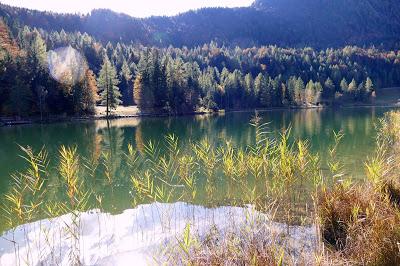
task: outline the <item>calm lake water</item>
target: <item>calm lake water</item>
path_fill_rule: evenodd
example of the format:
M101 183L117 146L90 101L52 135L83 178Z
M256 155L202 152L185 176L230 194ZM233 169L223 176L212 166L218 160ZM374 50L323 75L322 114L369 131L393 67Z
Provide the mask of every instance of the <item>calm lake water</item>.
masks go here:
M129 174L125 170L123 155L130 143L140 151L149 140L161 143L164 135L172 133L178 136L183 147L189 140L198 141L207 137L215 145L229 140L237 147L243 147L254 142L255 130L248 123L255 112L237 112L232 113L213 115L173 117L169 118L139 118L112 120L109 129L105 120L98 121L65 123L58 123L46 125L28 125L0 128L0 197L9 190L11 181L10 174L18 170L23 170L25 166L24 160L19 157L21 151L18 145L30 146L37 151L44 145L49 154L50 161L50 171L55 172L55 163L58 159L58 148L62 145L77 145L79 153L86 157L99 157L102 151L112 150L116 180L111 188L100 182L96 185L98 190L105 190L103 201L109 212L118 212L131 207L129 193L130 189ZM364 172L364 160L373 154L376 132L374 124L390 108L343 108L345 109L305 110L282 110L259 112L264 122L270 122L269 129L271 133L276 135L291 126L291 139L308 139L310 143L312 152L319 154L323 162L327 158L328 147L333 143L333 131L343 130L345 136L340 145L338 154L344 163L346 172L356 178L363 178Z

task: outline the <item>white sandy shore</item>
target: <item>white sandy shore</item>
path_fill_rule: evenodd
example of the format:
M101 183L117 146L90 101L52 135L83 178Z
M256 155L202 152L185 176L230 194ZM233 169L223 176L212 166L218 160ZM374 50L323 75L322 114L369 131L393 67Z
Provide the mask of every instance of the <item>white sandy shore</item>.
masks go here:
M288 235L287 231L288 227L282 224L268 221L267 216L250 208L229 207L207 208L179 202L170 204L154 203L127 210L120 214L116 215L101 213L97 210L78 214L79 228L77 237L72 237L71 228L78 228L73 226L71 214L48 220L43 220L20 226L4 234L0 239L0 266L29 265L70 265L71 257L76 255L83 265L141 265L156 264L163 260L160 250L164 247L176 243L176 239L180 239L187 223L191 223L191 232L200 237L205 235L213 225L221 232L226 232L232 230L240 230L244 227L255 226L262 224L267 227L266 234L270 234L271 238L278 236L282 239L283 234L287 243L294 252L294 256L298 253L311 253L315 244L315 228L309 227L291 226ZM73 252L74 246L78 248L79 252Z

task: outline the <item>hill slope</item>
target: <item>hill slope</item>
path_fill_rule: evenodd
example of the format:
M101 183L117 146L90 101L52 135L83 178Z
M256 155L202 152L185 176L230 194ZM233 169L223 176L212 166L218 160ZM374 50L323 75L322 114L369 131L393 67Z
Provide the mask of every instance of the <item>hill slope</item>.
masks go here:
M142 19L135 18L107 10L95 10L85 16L66 14L58 14L11 7L4 5L0 5L0 15L10 20L18 19L22 24L38 27L48 30L59 30L87 32L102 41L123 42L132 42L147 45L166 46L171 45L180 47L185 45L191 47L214 41L231 45L251 46L255 45L276 44L280 46L311 46L319 48L342 46L350 44L359 45L382 45L387 48L399 47L400 39L400 6L396 0L257 0L250 7L240 8L207 8L188 12L172 17L153 17Z

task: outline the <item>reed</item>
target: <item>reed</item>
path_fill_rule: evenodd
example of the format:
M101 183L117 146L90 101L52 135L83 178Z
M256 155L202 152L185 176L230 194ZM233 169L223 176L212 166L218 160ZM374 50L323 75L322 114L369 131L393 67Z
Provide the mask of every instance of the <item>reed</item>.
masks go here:
M69 252L69 263L75 265L81 264L80 238L82 227L80 217L83 212L97 207L101 210L110 205L102 189L113 190L116 185L114 157L119 156L118 160L128 166L126 172L132 206L135 208L147 203L168 203L180 201L208 207L210 212L207 223L212 224L214 207L223 206L245 207L243 227L238 228L235 222L236 217L230 217L224 232L211 225L206 235L197 234L195 221L188 223L176 240L164 245L160 257L155 259L156 264L187 265L326 265L351 263L365 265L393 265L400 262L397 246L400 241L400 212L399 149L400 113L389 113L379 124L376 155L367 160L365 165L368 181L361 183L352 182L345 172L337 152L341 140L345 137L342 132L333 132L333 143L329 150L328 173L322 173L320 157L310 152L307 140L293 140L290 127L274 139L268 131L268 123L263 123L257 113L250 124L254 129L254 143L245 147L235 147L228 139L224 144L217 145L206 138L198 142L189 142L189 145L182 144L176 136L168 135L158 142L150 141L137 150L129 144L125 153L117 155L115 151L106 151L96 160L84 158L79 155L76 147L60 147L55 174L49 170L48 153L43 149L36 153L29 148L21 147L24 159L27 163L27 170L13 175L13 186L4 198L3 214L7 217L9 229L40 219L58 217L67 213L71 219L64 227L64 233L71 241ZM311 249L304 253L293 247L291 239L292 231L297 227L304 228L315 227L317 238ZM174 222L169 219L175 210L160 208L155 204L158 213L152 214L152 219L160 218L163 231L172 231ZM52 264L60 264L57 247L52 247ZM286 226L278 232L272 230L278 222ZM30 254L20 260L28 263L33 260ZM51 245L51 234L43 245ZM15 256L20 256L16 247ZM163 262L159 258L166 258Z

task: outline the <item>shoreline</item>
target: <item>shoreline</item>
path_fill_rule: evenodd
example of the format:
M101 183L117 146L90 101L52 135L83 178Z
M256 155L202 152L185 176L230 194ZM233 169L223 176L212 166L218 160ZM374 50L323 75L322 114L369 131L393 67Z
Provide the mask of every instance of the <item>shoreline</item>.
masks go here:
M343 108L347 109L354 108L400 108L400 104L363 104L349 105L345 104L345 105L315 106L298 106L280 107L260 108L238 109L211 111L197 111L186 113L177 114L165 113L143 113L139 112L135 114L115 114L110 116L100 115L78 116L52 116L42 120L38 117L30 117L18 119L18 120L12 117L0 117L0 127L7 127L23 125L38 124L49 124L65 122L93 121L100 120L112 120L128 118L136 118L147 117L149 118L166 117L195 116L202 115L215 115L229 113L250 112L261 111L259 112L274 111L279 111L286 110L290 111L297 110L311 110L334 109L339 109Z

